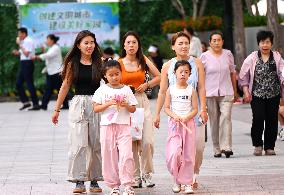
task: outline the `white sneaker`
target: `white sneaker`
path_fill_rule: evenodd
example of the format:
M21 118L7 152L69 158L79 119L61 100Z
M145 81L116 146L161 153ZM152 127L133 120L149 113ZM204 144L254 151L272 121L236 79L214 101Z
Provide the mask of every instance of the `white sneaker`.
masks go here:
M152 177L150 173L146 173L148 174L144 174L142 177L142 180L145 182L146 186L146 187L151 188L155 186L154 182L153 184L152 181Z
M142 181L140 177L136 177L134 183L132 185L133 188L142 188Z
M172 188L172 191L175 193L179 193L181 190L181 185L179 184L174 184Z
M131 188L133 187L128 186L126 187L125 188L125 189L123 193L123 195L135 195L135 193L133 189Z
M279 139L282 141L284 141L284 130L282 128L279 133Z
M194 193L193 189L191 185L185 185L184 192L186 194L194 194Z

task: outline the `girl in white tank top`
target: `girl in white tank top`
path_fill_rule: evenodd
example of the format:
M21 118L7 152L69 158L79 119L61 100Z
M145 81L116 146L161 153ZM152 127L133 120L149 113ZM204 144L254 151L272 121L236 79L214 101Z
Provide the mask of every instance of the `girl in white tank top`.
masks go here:
M177 193L181 191L181 186L184 185L184 193L188 194L192 194L193 190L191 185L193 180L194 171L195 155L195 128L194 117L198 111L198 102L196 93L192 86L187 84L187 81L191 73L191 67L188 61L184 60L176 62L174 69L175 74L177 82L169 87L166 94L165 105L165 113L169 116L168 133L168 137L166 147L166 157L167 167L170 173L173 175L175 183L172 188L173 192Z

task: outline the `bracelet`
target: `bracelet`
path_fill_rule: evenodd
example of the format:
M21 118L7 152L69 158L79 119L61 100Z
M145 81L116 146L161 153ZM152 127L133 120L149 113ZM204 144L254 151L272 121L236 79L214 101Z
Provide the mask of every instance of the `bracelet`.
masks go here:
M60 109L55 109L54 111L59 113L60 111Z

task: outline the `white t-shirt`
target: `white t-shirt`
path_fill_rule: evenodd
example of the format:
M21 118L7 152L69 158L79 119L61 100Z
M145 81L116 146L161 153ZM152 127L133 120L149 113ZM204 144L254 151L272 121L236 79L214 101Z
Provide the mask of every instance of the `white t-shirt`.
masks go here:
M62 56L60 46L56 44L54 44L49 48L47 52L40 55L38 56L43 60L45 60L45 62L47 70L48 75L53 75L58 73L61 72L62 68Z
M122 88L118 89L109 87L108 85L104 84L98 88L92 98L93 102L100 104L105 104L106 102L118 97L117 99L121 98L122 101L123 97L129 105L137 105L138 103L136 99L129 86L123 86ZM100 124L102 125L117 124L126 124L130 125L130 113L128 112L126 108L122 108L122 107L119 108L115 105L113 105L104 110L101 115L101 120Z
M172 85L169 87L171 99L171 111L180 116L185 116L192 111L192 93L193 89L191 85L188 85L187 88L183 89L180 89L175 86L177 85Z
M27 55L26 57L21 49L19 50L20 52L20 58L21 62L23 60L31 60L31 57L35 55L35 49L33 40L31 38L27 36L25 39L20 42L20 44L25 50L26 51L30 52L28 56Z

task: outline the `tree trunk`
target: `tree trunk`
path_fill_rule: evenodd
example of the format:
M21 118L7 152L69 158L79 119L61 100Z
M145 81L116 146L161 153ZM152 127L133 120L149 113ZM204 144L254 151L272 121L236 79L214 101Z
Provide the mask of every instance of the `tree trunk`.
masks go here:
M233 0L233 5L232 3L233 8L234 20L234 40L235 46L234 44L235 52L235 64L237 65L237 69L241 69L240 68L246 56L246 55L245 34L243 20L243 15L242 0Z
M233 0L223 0L224 10L223 20L224 26L223 30L224 38L225 41L223 46L224 46L225 49L228 49L232 51L234 50L233 35L233 16L232 1L235 1Z
M259 12L258 6L256 1L253 5L255 6L256 11L255 15L258 16L260 15Z
M192 15L193 20L196 20L197 16L198 12L197 14L198 10L198 0L192 0L193 8L193 17Z
M207 5L207 0L202 0L200 8L198 15L200 17L204 15L204 12Z
M183 19L185 19L186 15L184 8L181 1L179 0L171 0L172 4L177 10L179 12Z
M252 17L254 15L252 11L252 0L245 0L246 6L248 10L248 12Z
M282 42L283 40L280 31L280 27L278 17L278 15L277 0L270 0L268 1L267 2L267 25L268 29L272 31L274 35L274 49L276 50L283 49L283 45Z

